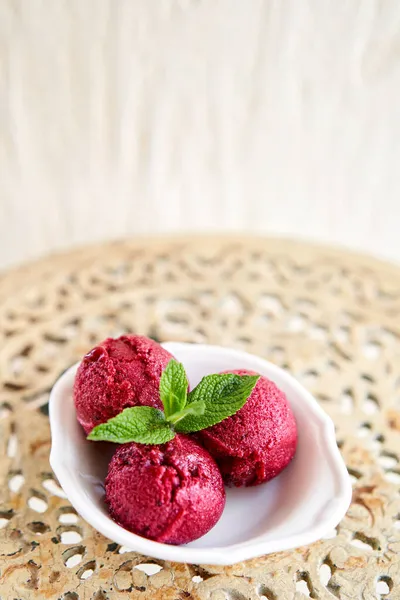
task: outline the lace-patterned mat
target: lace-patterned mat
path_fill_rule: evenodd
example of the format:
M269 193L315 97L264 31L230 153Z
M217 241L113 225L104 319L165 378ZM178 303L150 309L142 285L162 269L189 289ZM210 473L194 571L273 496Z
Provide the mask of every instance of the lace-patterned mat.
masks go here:
M193 237L117 243L87 248L50 258L0 275L0 600L60 598L67 600L110 600L131 598L173 600L286 600L308 596L319 599L399 599L400 595L400 269L368 258L302 243L234 237ZM54 479L48 461L50 441L47 407L49 390L59 374L102 338L130 330L164 340L207 342L246 349L287 368L314 393L336 424L338 441L354 484L353 502L345 518L329 538L298 550L267 556L228 567L185 565L163 562L133 553L104 538L77 516Z

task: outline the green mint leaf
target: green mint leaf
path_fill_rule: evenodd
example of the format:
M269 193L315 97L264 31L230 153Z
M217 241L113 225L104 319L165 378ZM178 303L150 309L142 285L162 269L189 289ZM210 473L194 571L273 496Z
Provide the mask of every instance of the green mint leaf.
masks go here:
M200 400L193 402L180 411L171 415L168 419L169 422L175 425L177 423L187 416L190 415L199 416L204 414L206 406L204 401Z
M120 413L106 422L95 427L93 429L87 437L87 439L95 441L106 441L123 444L123 443L134 442L145 444L162 444L167 442L174 438L175 434L171 426L166 420L162 411L152 407L140 406L125 409Z
M173 359L171 359L164 370L161 377L159 389L160 397L164 407L165 415L167 419L172 415L180 411L185 407L187 399L188 382L184 368L182 364Z
M220 422L226 418L233 415L245 404L258 380L260 375L253 376L232 374L215 374L204 377L195 389L190 392L187 407L196 402L203 401L205 405L205 409L203 415L197 415L189 414L176 423L175 431L184 433L195 432L207 428Z

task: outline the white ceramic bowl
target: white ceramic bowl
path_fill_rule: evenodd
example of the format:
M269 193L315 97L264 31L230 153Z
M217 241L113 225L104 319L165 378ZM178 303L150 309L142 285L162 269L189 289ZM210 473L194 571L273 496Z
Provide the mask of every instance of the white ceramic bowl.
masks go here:
M244 368L253 370L271 379L286 393L295 414L299 436L296 457L285 471L271 482L253 488L227 489L227 503L221 519L207 535L185 546L174 546L148 540L124 529L110 518L105 505L103 484L107 471L112 445L104 444L101 452L98 444L88 442L76 419L72 390L77 364L65 372L56 383L50 396L50 422L52 435L51 466L70 502L84 519L97 530L112 540L142 554L165 560L191 563L230 564L261 555L301 546L318 540L334 528L345 514L351 500L351 485L347 471L336 444L333 424L314 399L295 379L282 369L262 359L244 352L214 346L169 342L162 345L185 365L191 387L195 386L204 375L230 369Z

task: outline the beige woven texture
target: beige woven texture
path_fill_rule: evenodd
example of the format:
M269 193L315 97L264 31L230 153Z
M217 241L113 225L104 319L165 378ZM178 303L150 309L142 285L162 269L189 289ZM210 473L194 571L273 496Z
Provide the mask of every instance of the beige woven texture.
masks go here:
M320 599L400 599L400 360L400 270L372 259L300 243L255 239L211 237L128 242L92 247L41 261L0 276L0 600L59 598L66 600L116 600L130 598L174 600L285 600L309 597ZM149 335L158 339L216 343L246 349L288 369L314 393L336 424L338 442L354 483L353 502L345 518L329 537L304 548L247 561L230 567L183 565L160 561L129 552L101 536L75 514L52 475L49 464L50 434L46 408L49 391L56 378L100 339L127 331Z

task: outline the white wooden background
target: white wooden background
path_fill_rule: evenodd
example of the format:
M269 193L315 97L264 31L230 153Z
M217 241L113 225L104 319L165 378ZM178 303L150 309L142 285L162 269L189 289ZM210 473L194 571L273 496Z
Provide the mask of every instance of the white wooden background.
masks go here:
M0 0L0 268L60 248L100 239L158 232L205 230L239 230L290 234L350 246L400 261L400 2L393 0Z

